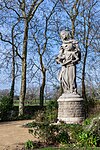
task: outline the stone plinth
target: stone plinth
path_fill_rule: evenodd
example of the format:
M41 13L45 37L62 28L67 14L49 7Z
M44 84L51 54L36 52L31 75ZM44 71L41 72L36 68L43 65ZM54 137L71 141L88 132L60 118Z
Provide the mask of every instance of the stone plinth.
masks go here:
M84 102L82 96L81 98L79 94L69 93L65 93L61 95L58 100L58 122L63 121L66 123L71 124L81 123L84 119Z

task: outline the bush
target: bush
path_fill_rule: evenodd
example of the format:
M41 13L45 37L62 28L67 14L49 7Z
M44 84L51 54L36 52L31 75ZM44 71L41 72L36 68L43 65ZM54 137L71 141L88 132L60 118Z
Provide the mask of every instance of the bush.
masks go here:
M29 140L24 144L25 148L25 149L30 150L35 149L33 148L37 148L37 146L33 143L34 142Z
M34 119L38 122L43 122L45 119L45 114L44 110L39 110L37 111L36 111L34 115Z
M85 120L82 125L76 124L65 124L64 122L60 122L60 124L54 124L51 122L55 122L57 119L57 101L50 101L46 107L46 110L37 112L37 115L36 115L38 119L35 120L35 122L27 124L26 126L30 128L34 128L29 130L29 133L33 134L35 137L39 138L40 141L46 143L46 145L65 145L71 147L68 145L72 145L72 147L82 147L87 149L89 147L99 147L100 145L100 117L90 118Z
M57 125L46 123L48 122L42 123L44 122L40 123L32 122L34 123L30 123L26 125L30 128L34 128L33 129L29 129L29 133L33 134L37 139L38 137L40 141L45 143L49 145L54 144L52 145L56 145L60 143L62 144L66 144L69 143L69 139L70 141L68 133L66 126L62 125Z
M70 143L70 137L68 133L68 129L66 125L67 124L60 124L62 125L58 125L58 131L59 131L56 138L57 138L57 142L61 144L66 144Z
M11 116L12 104L10 98L10 97L5 96L1 98L0 101L0 120L9 120L10 114Z
M34 129L29 129L29 133L33 134L35 137L40 138L38 139L42 141L40 142L43 142L47 144L52 144L56 142L55 132L56 133L57 132L57 128L52 126L52 125L47 124L49 123L39 123L33 122L32 127Z
M88 117L90 117L94 115L95 117L96 114L100 114L100 100L97 100L95 96L88 96L88 94L84 104L87 115L86 113L87 118Z
M57 111L58 105L56 100L54 101L49 101L45 108L41 110L39 110L35 113L34 118L37 122L46 122L50 123L58 121L57 120Z
M56 100L52 101L49 101L46 107L45 116L45 120L51 123L54 122L58 121L57 120L57 116L58 104Z
M83 125L73 124L67 124L63 123L57 124L50 124L47 122L35 122L27 124L27 128L28 127L33 129L29 129L29 133L33 134L35 137L39 138L40 141L46 143L48 145L57 145L61 144L66 145L70 144L77 147L99 147L100 145L100 118L98 117L94 118L88 120L90 121L87 120L86 119Z
M74 139L77 146L82 147L98 147L100 146L99 142L100 144L100 119L99 117L95 117L97 118L86 119L83 123L81 127L81 130L79 129L78 128L76 133L75 128L74 129L75 133L74 131L74 137L72 137L72 141Z

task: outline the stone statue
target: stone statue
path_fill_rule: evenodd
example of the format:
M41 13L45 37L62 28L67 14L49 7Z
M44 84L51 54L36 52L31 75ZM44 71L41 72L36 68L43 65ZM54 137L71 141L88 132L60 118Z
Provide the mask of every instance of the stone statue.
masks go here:
M78 42L74 39L71 39L71 35L69 31L67 31L63 30L63 32L62 30L60 34L62 41L62 45L60 49L59 54L56 59L56 62L62 65L61 71L60 71L58 79L59 79L62 85L62 86L64 93L77 93L76 76L76 65L80 60L80 50L78 46Z

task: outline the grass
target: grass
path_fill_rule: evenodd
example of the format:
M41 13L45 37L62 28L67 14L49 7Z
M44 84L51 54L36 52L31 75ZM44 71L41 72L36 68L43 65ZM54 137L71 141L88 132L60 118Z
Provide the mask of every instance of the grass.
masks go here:
M36 99L38 100L25 100L25 106L34 106L38 105L39 107L40 103L40 100ZM14 106L19 106L19 100L14 100ZM44 100L44 105L45 107L50 100Z

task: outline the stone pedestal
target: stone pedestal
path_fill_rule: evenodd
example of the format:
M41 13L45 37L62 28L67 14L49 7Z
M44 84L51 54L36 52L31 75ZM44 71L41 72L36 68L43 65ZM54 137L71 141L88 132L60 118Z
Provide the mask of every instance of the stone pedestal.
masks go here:
M58 122L62 121L69 124L74 124L81 123L84 119L84 102L82 96L81 98L79 94L69 93L64 93L59 97L58 102Z

